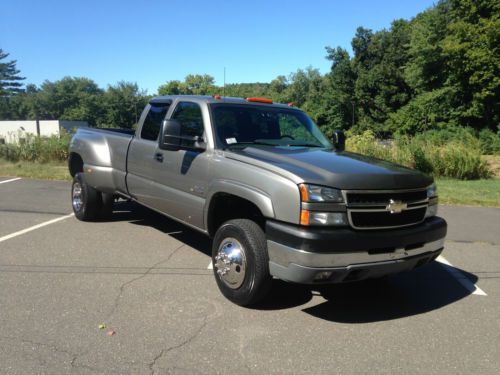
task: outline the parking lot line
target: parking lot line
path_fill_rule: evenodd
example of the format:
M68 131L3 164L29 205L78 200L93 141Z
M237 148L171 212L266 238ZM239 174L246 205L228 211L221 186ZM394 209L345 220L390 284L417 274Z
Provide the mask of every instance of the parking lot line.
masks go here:
M15 181L20 180L22 179L20 178L11 178L13 179L3 180L5 181L0 181L0 184L2 184Z
M0 237L0 242L2 242L21 235L35 230L52 224L66 219L74 216L74 213L71 213L71 214L63 216L44 222L25 229L18 231L2 237Z
M473 294L483 296L487 296L487 294L475 284L468 279L463 273L458 270L450 263L446 259L440 255L436 260L445 266L443 268L447 271L463 286Z
M207 267L208 270L212 270L213 268L213 264L211 260L209 264Z

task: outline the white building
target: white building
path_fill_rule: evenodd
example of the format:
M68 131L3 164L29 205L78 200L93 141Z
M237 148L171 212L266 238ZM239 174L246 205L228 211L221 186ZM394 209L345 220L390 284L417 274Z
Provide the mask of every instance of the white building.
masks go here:
M25 139L28 135L35 136L42 136L60 135L62 127L68 132L71 132L76 128L89 126L87 122L83 121L48 120L41 120L37 121L33 120L28 120L24 121L0 121L0 143L17 143L21 139Z

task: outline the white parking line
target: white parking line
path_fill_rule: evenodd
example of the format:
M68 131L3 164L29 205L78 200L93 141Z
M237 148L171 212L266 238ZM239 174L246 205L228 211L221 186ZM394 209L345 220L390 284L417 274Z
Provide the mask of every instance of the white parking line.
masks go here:
M207 267L208 270L212 270L213 269L213 265L211 260L209 264Z
M0 237L0 242L2 242L21 235L35 230L49 225L66 219L74 216L74 213L71 213L71 214L56 218L36 225L10 234L2 237Z
M450 263L446 259L440 255L436 260L444 265L445 270L447 270L451 275L455 277L458 282L473 294L483 296L487 296L487 294L475 284L468 279L463 273L458 270Z
M11 178L13 179L3 180L5 181L0 181L0 184L2 184L15 181L22 179L20 178Z

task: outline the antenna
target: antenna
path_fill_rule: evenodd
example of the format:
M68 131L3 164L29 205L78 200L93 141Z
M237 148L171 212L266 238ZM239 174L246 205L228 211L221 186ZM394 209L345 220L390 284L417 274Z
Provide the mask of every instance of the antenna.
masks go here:
M224 71L223 86L223 97L225 97L225 93L226 79L226 67L224 67Z

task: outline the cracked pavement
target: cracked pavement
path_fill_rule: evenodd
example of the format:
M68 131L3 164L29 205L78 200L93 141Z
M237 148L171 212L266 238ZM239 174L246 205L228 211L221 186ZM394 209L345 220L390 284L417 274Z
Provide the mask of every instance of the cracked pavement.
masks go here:
M0 374L95 374L328 373L469 373L496 374L500 365L500 209L457 207L442 207L440 212L449 221L450 229L443 255L458 272L485 291L487 296L472 295L438 262L411 272L368 284L356 284L320 290L276 281L269 301L253 309L241 308L226 301L217 289L209 264L210 241L203 236L153 212L130 203L122 202L116 205L113 221L84 224L72 218L0 242ZM71 212L68 182L23 180L0 185L0 237L67 214ZM107 335L108 328L116 332L112 337ZM98 328L104 322L107 329Z

